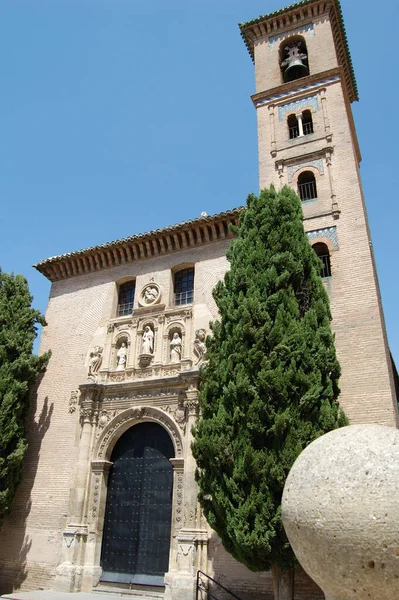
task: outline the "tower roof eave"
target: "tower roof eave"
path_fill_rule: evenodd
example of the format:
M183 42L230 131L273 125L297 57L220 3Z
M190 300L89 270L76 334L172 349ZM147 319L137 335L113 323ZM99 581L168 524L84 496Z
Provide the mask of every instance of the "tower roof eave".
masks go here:
M332 12L331 18L337 22L339 34L339 39L335 39L337 49L337 53L339 60L347 74L346 81L350 102L359 100L356 80L351 57L345 28L340 0L327 0L323 2L325 9L330 8ZM272 24L281 16L320 2L320 0L302 0L286 7L265 15L262 15L252 20L239 24L241 36L254 63L254 30L257 26L263 25L267 31L267 23L270 27L270 31L274 32L276 31ZM284 31L291 27L284 26Z

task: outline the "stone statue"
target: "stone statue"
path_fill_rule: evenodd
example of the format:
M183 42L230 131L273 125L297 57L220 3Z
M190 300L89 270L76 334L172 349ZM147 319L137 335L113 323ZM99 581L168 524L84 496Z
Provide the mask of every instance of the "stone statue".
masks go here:
M98 371L102 361L102 356L103 348L100 346L96 346L92 352L90 354L89 366L88 371L88 376L91 377L95 377Z
M116 370L123 370L126 368L127 354L127 350L126 343L124 342L123 341L120 347L117 352L117 365Z
M170 342L170 360L172 363L176 363L180 362L181 358L182 348L182 339L179 334L180 333L175 332L173 335L172 339Z
M147 325L144 330L144 331L142 339L142 353L145 354L151 354L153 353L154 341L154 334L151 328Z
M155 301L158 295L158 291L156 287L154 286L150 286L145 289L144 294L144 298L146 302L147 303L151 303Z
M205 342L206 336L206 330L201 328L201 329L196 330L195 334L196 336L194 342L194 352L198 360L197 359L197 364L203 359L206 351L206 346Z

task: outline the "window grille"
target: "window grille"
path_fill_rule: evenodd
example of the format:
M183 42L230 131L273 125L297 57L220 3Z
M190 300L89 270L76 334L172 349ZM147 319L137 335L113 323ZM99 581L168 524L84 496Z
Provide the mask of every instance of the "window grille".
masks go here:
M331 264L329 251L327 245L323 243L318 243L313 245L313 249L322 263L321 276L323 278L331 276Z
M135 281L129 281L119 286L118 306L117 315L118 317L131 315L133 311L135 291Z
M307 171L301 174L298 178L298 193L302 201L311 200L317 198L317 190L315 177L312 172Z
M194 268L187 268L179 271L175 274L174 285L174 297L176 306L190 304L193 302L194 284Z

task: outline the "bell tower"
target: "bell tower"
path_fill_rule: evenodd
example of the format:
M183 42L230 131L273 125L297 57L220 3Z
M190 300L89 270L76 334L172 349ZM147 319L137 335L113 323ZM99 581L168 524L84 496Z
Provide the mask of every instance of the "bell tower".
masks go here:
M330 298L338 357L342 368L340 401L352 423L374 422L392 426L398 425L398 414L391 355L389 351L359 171L361 157L350 104L359 98L339 0L303 0L286 8L239 25L241 34L255 66L256 92L251 98L257 111L260 189L273 183L277 189L287 184L296 190L302 202L305 229L311 244L323 263L323 276Z

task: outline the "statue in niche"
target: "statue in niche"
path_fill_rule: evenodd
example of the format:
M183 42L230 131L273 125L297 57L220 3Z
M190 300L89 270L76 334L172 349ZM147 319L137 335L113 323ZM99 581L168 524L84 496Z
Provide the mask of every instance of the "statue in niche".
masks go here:
M103 348L100 346L96 346L92 352L90 354L89 366L88 371L88 377L95 377L98 371L102 361L102 356Z
M124 342L123 341L120 347L117 352L117 365L116 370L118 371L123 370L126 368L127 356L127 350L126 343Z
M206 351L206 346L205 342L206 336L206 330L201 328L201 329L196 330L195 335L196 336L194 342L194 352L198 360L197 359L197 364L203 359Z
M153 353L154 343L154 334L150 326L148 325L146 326L145 326L143 335L142 340L142 353L145 354L151 354Z
M170 362L175 363L176 363L180 362L181 358L182 348L182 338L181 338L179 333L175 332L170 342Z

